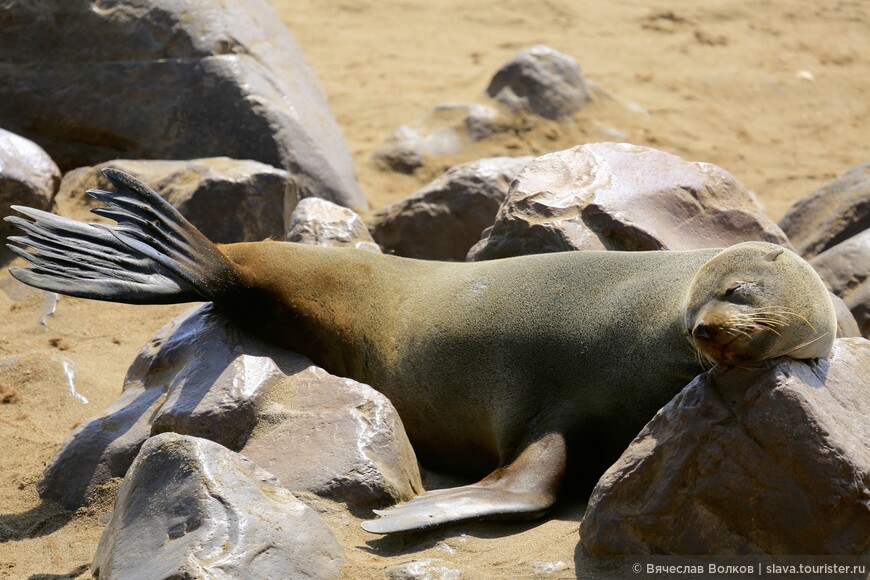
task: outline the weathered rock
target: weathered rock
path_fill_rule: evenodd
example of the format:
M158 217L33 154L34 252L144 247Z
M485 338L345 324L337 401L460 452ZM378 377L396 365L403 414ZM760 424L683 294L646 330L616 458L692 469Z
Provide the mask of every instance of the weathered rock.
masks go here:
M832 292L841 298L852 313L863 336L870 338L870 228L826 250L810 260L810 262Z
M837 339L831 358L812 363L784 359L760 371L714 369L698 377L654 417L594 488L580 531L582 544L593 557L626 554L860 554L870 548L870 393L866 382L870 372L870 342L861 338Z
M449 563L436 559L428 559L409 562L389 568L385 572L386 580L457 580L462 577L462 571L454 568Z
M108 578L338 578L344 555L338 542L316 513L280 486L275 478L249 460L207 440L173 434L163 434L150 439L145 443L120 488L112 518L101 539L90 570L96 576Z
M89 502L100 487L115 477L123 477L151 432L150 420L153 413L159 408L174 369L157 364L161 345L168 339L176 325L174 321L159 330L140 351L127 373L121 396L108 407L104 416L92 419L76 428L66 439L45 470L36 488L42 498L54 500L73 510Z
M58 167L43 149L31 141L8 131L0 129L0 217L10 215L10 205L24 205L41 209L47 209L59 185L61 176ZM11 227L0 220L0 243L10 232Z
M290 218L285 237L286 241L328 246L352 247L380 253L381 249L375 242L359 215L349 209L318 198L307 198L300 201Z
M241 331L208 303L194 312L179 317L169 323L171 330L161 330L161 334L167 335L150 365L145 380L151 379L150 373L157 369L160 377L166 377L164 388L167 394L159 409L154 412L150 422L152 434L172 432L206 438L234 450L240 450L259 421L258 411L261 403L283 378L306 368L310 360L257 339Z
M484 139L498 130L498 111L491 107L484 105L445 104L439 106L413 123L400 126L390 137L384 147L377 150L373 155L375 162L385 168L402 173L410 173L426 164L428 158L446 155L456 155L466 149L470 143Z
M544 45L535 45L518 53L514 58L499 69L486 89L488 95L503 104L516 111L528 111L548 119L558 119L570 116L579 111L592 98L575 59Z
M480 160L455 166L409 197L376 213L372 221L373 236L386 251L408 257L441 260L464 260L469 250L480 238L481 232L492 223L513 179L522 167L531 161L532 157L499 157Z
M538 157L519 173L498 213L494 224L469 253L469 260L483 260L526 254L573 250L685 250L726 246L749 240L761 240L789 246L785 235L760 209L753 195L746 190L726 171L710 163L690 162L657 150L627 144L598 143L584 145Z
M56 199L59 207L74 204L101 205L84 193L89 188L112 189L110 182L99 172L106 167L115 168L137 177L164 197L211 240L221 243L244 241L258 241L271 237L283 237L286 220L298 202L298 191L295 183L288 172L256 161L218 157L183 161L151 160L112 160L95 166L75 169L64 176Z
M862 335L854 315L853 315L848 306L839 296L829 291L830 297L833 303L837 320L837 337L842 338L861 337Z
M125 473L143 442L153 434L172 432L210 439L235 450L243 449L265 467L273 468L286 488L311 491L368 506L407 500L422 489L416 458L395 410L384 397L366 385L327 374L302 356L254 338L237 328L208 304L170 321L142 350L128 373L122 397L111 407L108 415L85 423L68 438L39 483L40 494L72 508L85 504L102 484Z
M861 232L870 228L870 160L839 176L798 201L789 208L779 224L799 253L809 259Z
M289 170L297 180L302 197L322 197L353 208L367 205L355 180L351 157L315 77L287 28L266 0L234 0L211 2L204 0L121 0L95 9L91 0L48 0L37 3L13 0L4 3L0 63L0 124L37 142L66 170L118 158L153 159L185 159L220 156L255 160Z
M269 400L269 405L262 410L261 423L241 452L275 474L285 487L293 491L306 491L347 501L353 506L368 507L409 499L423 490L415 455L396 411L385 397L367 386L349 379L333 376L318 367L310 366L305 370L283 380Z

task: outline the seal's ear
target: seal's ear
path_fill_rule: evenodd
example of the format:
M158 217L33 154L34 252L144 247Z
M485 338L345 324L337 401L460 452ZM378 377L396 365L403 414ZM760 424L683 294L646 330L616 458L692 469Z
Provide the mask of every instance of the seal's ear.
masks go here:
M779 256L783 254L785 250L781 248L772 251L765 255L764 259L767 261L775 261Z

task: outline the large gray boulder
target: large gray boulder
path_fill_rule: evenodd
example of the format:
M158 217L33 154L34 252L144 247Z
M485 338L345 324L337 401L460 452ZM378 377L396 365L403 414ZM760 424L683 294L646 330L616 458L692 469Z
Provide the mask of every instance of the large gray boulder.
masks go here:
M61 175L58 167L45 151L35 143L11 132L0 128L0 218L11 213L10 205L24 205L41 209L47 209L59 186ZM11 227L0 219L0 243L9 234Z
M592 494L580 530L582 544L591 555L599 557L632 554L824 554L857 555L870 551L870 392L870 342L862 338L837 339L830 359L811 363L786 359L758 370L716 368L696 378L650 421L619 459L601 478Z
M314 75L289 31L266 0L114 0L97 4L87 0L8 1L3 4L3 32L0 45L0 124L41 144L64 170L119 158L156 159L184 159L220 156L255 160L290 171L298 181L300 195L322 197L350 207L365 207L366 203L356 183L351 157Z
M486 90L488 95L514 111L527 111L548 119L559 119L570 116L579 111L592 98L576 60L545 45L536 45L519 52L514 58L499 69L491 80Z
M455 166L410 196L377 212L371 220L372 234L385 251L412 258L463 261L469 250L480 238L481 232L492 223L513 179L533 157L497 157L484 159Z
M870 339L870 228L828 249L811 259L810 262L833 293L841 298L853 315L863 336Z
M38 483L39 494L73 509L89 502L96 491L112 477L123 476L146 438L166 431L210 439L236 451L242 450L279 476L283 486L295 491L309 491L368 507L410 499L422 489L415 455L394 408L384 397L366 385L333 376L316 367L305 357L259 340L242 331L215 310L210 303L180 316L162 328L141 352L129 370L122 395L106 415L83 424L68 437Z
M173 434L164 434L148 439L120 487L111 520L103 533L90 569L95 576L107 578L339 578L344 555L338 542L316 513L280 486L275 478L249 460L211 441Z
M811 258L863 231L870 228L870 161L867 161L832 180L792 205L780 221L779 225L787 235L798 253L807 259Z
M788 246L788 241L777 225L765 216L752 194L746 190L726 171L710 163L690 162L659 150L627 144L595 143L544 155L525 166L514 181L493 225L469 253L469 260L493 259L526 254L574 250L686 250L728 246L742 241L761 240Z
M128 173L141 180L167 200L211 240L220 243L261 240L272 237L283 237L286 220L294 209L298 201L297 184L287 171L255 161L220 157L181 161L153 160L113 160L91 167L78 168L64 175L56 199L59 212L64 213L81 206L92 207L102 204L86 195L86 189L114 189L101 173L103 168L114 168Z

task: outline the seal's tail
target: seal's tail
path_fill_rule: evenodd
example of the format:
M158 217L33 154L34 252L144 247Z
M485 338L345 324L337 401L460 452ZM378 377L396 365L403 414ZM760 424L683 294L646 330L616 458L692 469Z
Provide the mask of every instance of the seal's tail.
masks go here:
M214 300L238 284L239 275L235 265L210 241L167 202L141 182L122 172L104 168L103 173L116 188L116 193L90 189L87 194L107 204L92 210L96 214L116 220L117 226L78 222L35 209L18 206L12 208L33 221L12 215L4 220L21 229L25 235L8 237L10 249L32 264L33 268L11 268L9 273L26 284L54 292L85 298L139 304L175 303L202 300Z

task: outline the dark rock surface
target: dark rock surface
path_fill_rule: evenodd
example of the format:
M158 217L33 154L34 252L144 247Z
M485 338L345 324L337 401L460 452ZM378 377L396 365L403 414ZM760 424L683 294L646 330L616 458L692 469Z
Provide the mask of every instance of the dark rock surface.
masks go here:
M531 157L499 157L483 159L455 166L410 196L375 213L371 226L373 235L385 251L409 258L464 261L469 249L480 239L481 232L492 223L514 177L525 164L531 161Z
M858 328L864 337L870 338L870 228L826 250L809 261L833 293L840 297L852 313L857 323Z
M859 337L863 336L859 328L857 321L846 303L840 297L830 291L829 293L834 306L837 319L837 337L841 338Z
M866 378L870 375L870 342L862 338L838 339L830 359L811 363L785 359L762 370L714 369L696 378L651 420L620 458L602 477L591 496L580 530L582 544L591 555L600 557L624 554L823 554L858 555L870 549L870 399Z
M111 167L132 175L142 181L166 199L211 240L220 243L247 241L258 241L271 237L283 237L285 224L298 202L298 189L294 180L287 171L254 161L218 157L183 161L151 160L113 160L91 167L78 168L64 175L57 197L58 204L84 204L90 206L101 205L85 194L87 189L112 189L110 183L100 173L103 168Z
M150 159L185 159L220 156L255 160L290 171L297 180L301 195L322 197L350 207L365 207L366 203L356 182L351 156L314 75L289 31L266 0L230 0L218 3L201 0L126 0L97 4L84 0L48 0L36 3L23 0L11 0L3 5L3 33L0 44L0 125L40 143L64 171L117 158Z
M780 221L779 225L787 235L799 254L809 259L870 228L870 161L867 161L832 180L792 205Z

